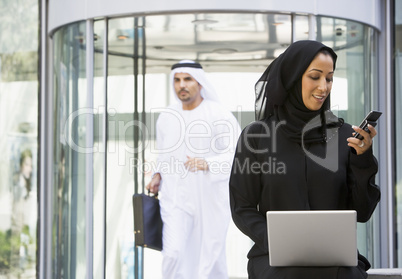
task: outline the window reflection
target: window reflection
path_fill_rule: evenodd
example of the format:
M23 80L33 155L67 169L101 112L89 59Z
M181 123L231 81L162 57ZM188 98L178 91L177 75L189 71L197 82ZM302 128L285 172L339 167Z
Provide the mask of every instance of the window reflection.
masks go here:
M295 40L307 40L309 37L309 20L308 16L296 15L294 15L295 19L295 23L293 27L293 31L295 34Z
M37 248L38 196L37 178L38 166L38 72L38 30L39 14L38 1L30 0L20 2L4 0L0 6L0 114L0 174L0 277L9 278L36 278L36 267L37 263L36 252Z

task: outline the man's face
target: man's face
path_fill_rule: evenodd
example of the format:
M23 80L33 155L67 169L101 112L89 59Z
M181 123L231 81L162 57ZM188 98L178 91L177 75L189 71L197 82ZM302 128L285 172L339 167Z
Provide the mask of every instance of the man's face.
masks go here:
M176 73L174 77L174 87L177 95L181 102L185 104L189 105L198 101L202 98L200 92L202 87L190 74L186 73Z

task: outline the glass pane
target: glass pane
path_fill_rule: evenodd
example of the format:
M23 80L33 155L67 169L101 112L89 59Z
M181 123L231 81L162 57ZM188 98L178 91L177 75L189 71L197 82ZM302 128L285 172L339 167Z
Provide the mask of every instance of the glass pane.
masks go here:
M6 0L1 2L0 9L0 103L0 152L1 156L0 163L0 277L9 278L36 278L37 250L38 195L39 191L37 184L38 163L38 74L39 2L34 0L20 1Z
M141 38L142 29L138 27L138 33L134 33L134 24L138 25L138 21L133 18L112 19L109 22L108 81L107 93L108 97L108 125L107 162L106 217L106 278L142 278L142 252L135 248L134 235L132 196L135 191L135 187L141 187L134 166L135 157L138 153L134 146L138 118L135 107L139 112L141 100L141 76L134 74L141 70L141 61L137 60L138 64L134 63L134 56L141 52L140 41L137 49L135 37ZM119 38L116 34L125 34L128 36Z
M86 103L87 98L86 85L86 44L85 40L86 28L85 22L70 25L57 31L54 36L54 62L53 60L54 81L53 85L55 114L54 119L54 161L55 165L53 207L53 245L52 249L53 257L52 270L53 278L84 278L86 274L85 232L86 228L86 201L86 154L91 147L86 147L86 133L91 132L86 130L86 118L88 113L92 113L92 109L88 111Z
M367 113L371 110L376 110L378 104L375 97L378 93L375 85L377 82L376 74L377 62L375 52L375 45L376 37L373 29L356 22L331 18L317 17L317 38L335 50L338 56L331 95L331 105L332 109L340 117L344 118L347 123L358 125ZM367 257L373 266L377 263L379 252L376 248L378 241L379 234L377 234L373 223L377 221L377 209L370 221L364 224L358 223L358 247L361 254ZM374 154L378 158L376 142L374 140Z
M94 178L93 216L93 263L93 272L94 278L103 278L104 269L105 237L105 171L106 173L105 152L106 145L105 138L105 104L105 95L104 62L104 50L105 20L94 21L94 45L95 49L94 56L94 94L93 98L94 106L94 151L93 155L94 173L93 180Z
M231 67L243 66L248 71L255 71L260 64L264 68L275 53L276 49L288 45L291 39L291 19L290 15L262 14L191 14L146 16L147 64L147 72L166 72L173 61L177 61L185 58L200 61L210 61L205 67L219 66L219 69L209 71L231 71ZM218 61L220 63L212 63Z
M302 16L299 15L295 16L295 23L293 26L293 31L295 35L295 39L296 41L301 40L307 40L309 37L309 17L307 16Z

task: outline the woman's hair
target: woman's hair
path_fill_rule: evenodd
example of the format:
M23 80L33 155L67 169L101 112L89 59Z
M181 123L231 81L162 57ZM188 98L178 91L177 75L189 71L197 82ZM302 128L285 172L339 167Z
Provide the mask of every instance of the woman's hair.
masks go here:
M25 150L21 152L23 153L21 153L19 162L20 166L21 167L23 163L26 158L32 158L32 153L30 149L25 149Z
M335 71L337 56L333 50L320 42L309 40L301 40L293 43L278 57L270 64L255 85L256 101L255 105L256 111L256 117L258 121L265 118L272 114L274 107L283 105L288 96L290 89L294 88L301 78L303 74L317 54L320 53L329 54L333 60L333 68Z
M320 54L325 54L323 55L330 56L333 60L333 62L335 62L334 59L332 52L331 54L330 51L327 49L322 49L319 51L318 52L315 57L316 57Z

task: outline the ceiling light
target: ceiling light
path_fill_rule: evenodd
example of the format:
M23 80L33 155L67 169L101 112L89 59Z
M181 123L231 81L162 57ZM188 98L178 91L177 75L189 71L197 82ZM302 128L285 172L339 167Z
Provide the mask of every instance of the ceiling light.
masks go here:
M225 54L229 54L237 52L237 50L232 48L221 48L213 50L214 53Z
M124 40L128 38L128 36L126 35L119 35L118 34L117 39L122 40Z
M202 24L212 24L217 23L219 22L215 20L203 19L195 19L197 20L193 20L192 23L197 25Z

